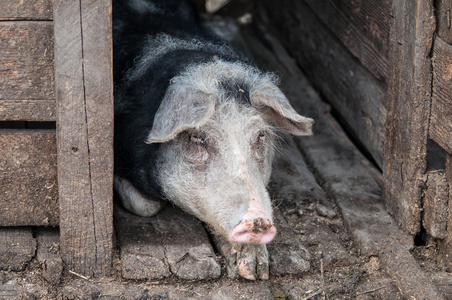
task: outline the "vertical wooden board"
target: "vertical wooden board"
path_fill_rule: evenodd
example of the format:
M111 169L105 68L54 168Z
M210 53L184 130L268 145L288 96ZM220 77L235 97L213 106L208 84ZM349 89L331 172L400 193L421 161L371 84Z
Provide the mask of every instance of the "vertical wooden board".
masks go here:
M0 226L57 226L59 220L57 184L56 143L54 130L0 130L0 137L0 179Z
M0 22L0 100L54 100L54 95L53 44L53 27L51 22Z
M445 176L446 180L449 185L448 206L448 210L449 212L447 220L447 233L446 238L442 241L440 241L440 252L444 265L449 266L447 267L452 267L452 208L452 194L451 190L452 182L452 154L447 154L446 159Z
M52 0L2 0L0 3L0 20L52 20Z
M57 228L47 229L41 229L36 233L36 237L38 244L38 248L36 252L36 257L37 261L41 264L42 270L42 275L46 281L54 285L58 284L61 279L63 268L63 263L61 257L59 253L59 232Z
M97 265L102 268L101 273L108 274L112 259L113 217L113 123L114 110L113 93L112 37L112 5L111 0L85 0L81 2L83 42L83 54L84 82L88 136L89 158L95 229L95 237L97 245Z
M423 225L429 235L435 238L444 239L447 235L446 227L447 228L449 194L449 186L447 182L443 171L432 171L427 173L426 189L423 200Z
M452 45L452 2L449 0L435 0L435 8L437 23L437 30L438 36L448 43Z
M278 2L272 1L259 1L260 12L259 16L267 27L278 31L278 36L313 82L322 92L339 113L354 133L371 154L380 167L382 163L384 136L384 122L386 118L385 97L384 87L367 71L331 33L309 7L301 1L282 0ZM301 104L303 99L299 99Z
M304 0L308 4L324 23L340 40L350 51L377 79L386 81L387 77L388 61L388 50L391 0L369 0L363 1L345 0L341 1L327 0Z
M435 26L432 1L422 0L393 1L392 12L393 16L390 37L390 79L387 98L387 108L385 154L383 167L385 180L384 196L387 208L393 214L400 225L411 234L416 234L420 228L421 198L421 187L424 182L423 176L426 170L427 136L431 87L431 62L429 58Z
M106 126L112 126L112 107L111 74L111 63L108 58L111 53L111 34L107 34L111 28L111 4L110 0L88 1L70 1L56 0L54 4L55 46L55 63L57 107L58 175L59 186L61 250L63 259L70 270L89 276L108 275L111 269L112 259L113 226L112 213L112 150L112 133ZM97 59L106 66L101 67L94 62ZM98 52L92 53L92 47L98 47ZM106 53L101 57L92 57L101 53ZM92 22L93 17L98 22ZM100 113L104 108L106 113ZM94 91L97 87L101 91ZM93 69L100 67L99 71ZM99 116L95 115L99 111Z
M439 37L436 37L433 49L433 78L432 101L430 123L430 137L449 153L452 153L452 70L452 45L447 44L444 40Z

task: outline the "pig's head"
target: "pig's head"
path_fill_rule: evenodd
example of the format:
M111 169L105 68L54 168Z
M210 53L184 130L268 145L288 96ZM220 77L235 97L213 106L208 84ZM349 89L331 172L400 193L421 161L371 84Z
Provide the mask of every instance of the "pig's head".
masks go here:
M234 243L250 243L265 244L272 240L276 232L273 222L271 201L266 188L270 178L271 166L275 151L274 146L276 132L282 131L297 135L310 135L313 120L300 115L293 109L284 95L276 86L271 76L266 75L242 65L216 61L212 63L189 68L186 72L173 79L155 117L153 127L148 137L147 143L162 143L157 167L159 180L168 199L205 222L217 233Z

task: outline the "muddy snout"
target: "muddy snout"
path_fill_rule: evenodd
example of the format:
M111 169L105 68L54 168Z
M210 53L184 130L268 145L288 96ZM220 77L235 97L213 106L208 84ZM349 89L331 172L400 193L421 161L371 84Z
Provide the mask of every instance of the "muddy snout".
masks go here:
M234 243L242 243L261 244L265 244L271 241L274 237L276 233L276 229L272 221L266 218L260 217L249 219L245 219L233 228L229 235L230 241Z

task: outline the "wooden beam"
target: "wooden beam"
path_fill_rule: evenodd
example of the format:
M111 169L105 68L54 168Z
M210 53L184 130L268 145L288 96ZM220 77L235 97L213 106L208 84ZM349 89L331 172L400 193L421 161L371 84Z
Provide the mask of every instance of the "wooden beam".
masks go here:
M52 0L29 0L25 1L21 0L2 0L0 3L0 20L52 20Z
M56 104L55 100L0 100L0 121L56 121Z
M452 2L449 0L435 0L435 9L437 21L437 30L438 36L448 43L452 45Z
M60 219L61 251L62 257L68 269L87 276L109 275L111 271L113 239L113 207L112 196L113 166L113 114L111 4L111 0L85 0L73 1L55 0L54 5L55 58L55 76L57 107L58 184L60 204Z
M53 27L51 22L29 22L16 21L12 22L0 22L0 100L55 100L54 89L53 48Z
M432 101L429 133L431 138L449 153L452 153L452 122L451 118L452 114L452 68L452 46L439 37L436 37L433 49L433 78Z
M57 226L59 218L58 206L56 145L55 130L0 130L0 185L0 226Z
M394 216L400 225L410 234L415 234L420 231L421 196L422 192L421 188L425 181L424 174L426 170L427 136L431 90L431 61L429 57L435 28L435 19L433 13L433 1L425 0L402 0L393 2L392 11L393 16L390 37L390 79L387 98L386 138L385 143L384 172L385 181L384 196L387 208Z

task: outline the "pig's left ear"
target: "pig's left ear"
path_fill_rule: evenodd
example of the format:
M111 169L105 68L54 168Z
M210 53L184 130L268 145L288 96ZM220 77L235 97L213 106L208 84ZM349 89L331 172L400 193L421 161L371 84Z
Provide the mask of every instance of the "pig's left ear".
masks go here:
M294 135L301 136L312 135L312 131L313 119L305 117L300 115L293 109L288 100L278 87L272 83L260 84L258 89L251 91L250 98L252 105L263 110L266 121L287 132Z
M180 133L188 129L198 127L205 123L210 118L214 111L216 100L215 96L195 89L191 87L180 86L176 84L172 84L168 89L162 102L155 116L152 128L145 143L163 143L172 140Z

